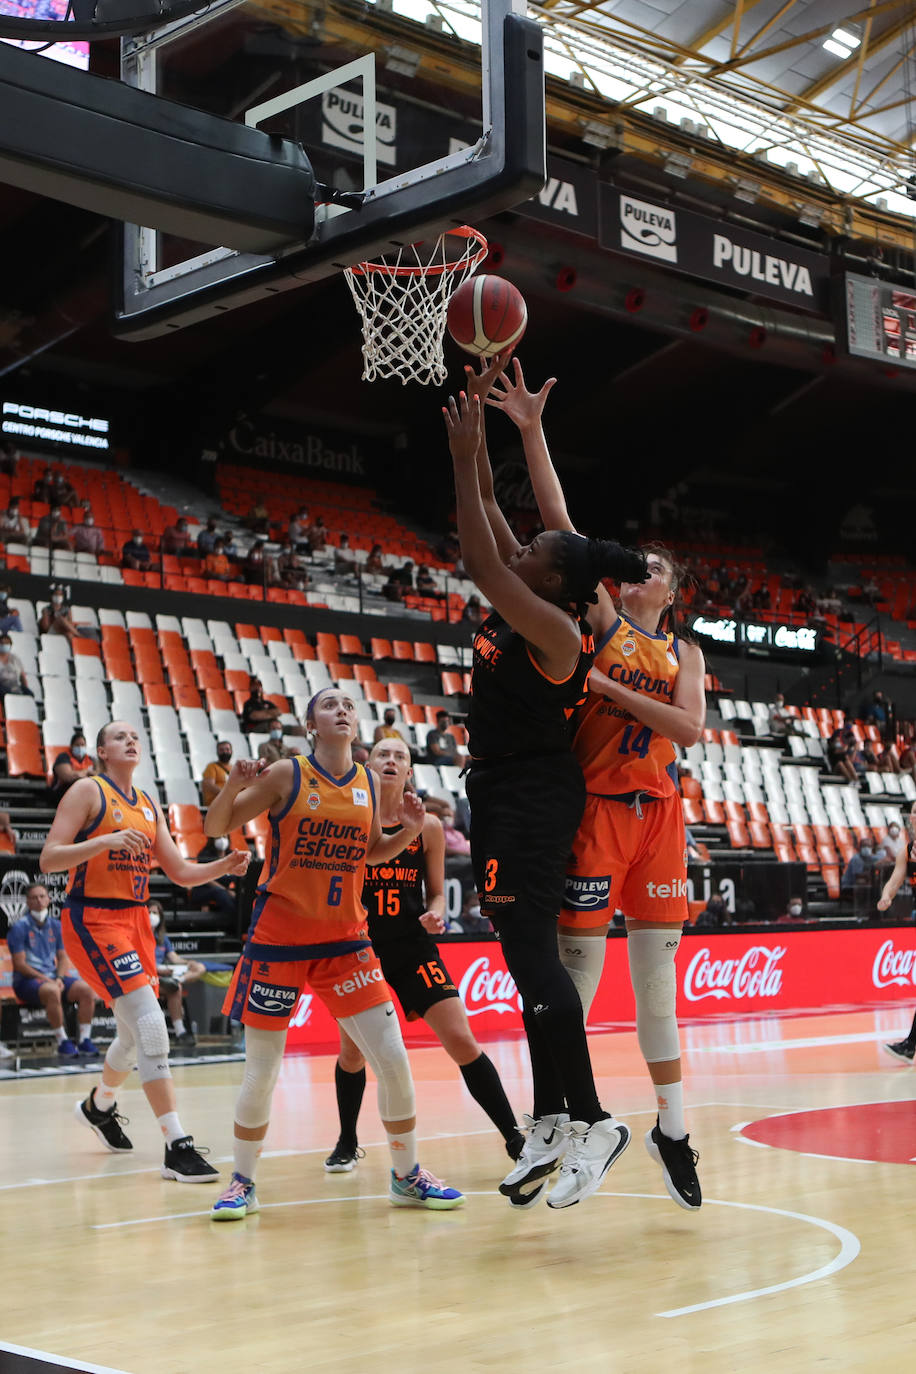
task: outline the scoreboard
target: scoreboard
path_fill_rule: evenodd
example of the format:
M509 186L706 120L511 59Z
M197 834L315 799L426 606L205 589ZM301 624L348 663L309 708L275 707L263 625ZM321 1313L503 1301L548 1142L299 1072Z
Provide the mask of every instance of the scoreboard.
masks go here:
M899 367L916 368L916 284L909 288L868 277L846 274L843 280L843 307L840 313L840 337L851 355L894 364Z

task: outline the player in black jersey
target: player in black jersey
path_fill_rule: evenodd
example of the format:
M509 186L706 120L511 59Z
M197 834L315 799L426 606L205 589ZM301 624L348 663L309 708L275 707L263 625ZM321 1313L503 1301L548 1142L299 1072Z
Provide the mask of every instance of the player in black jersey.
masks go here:
M898 852L893 870L882 891L877 907L879 912L887 911L905 882L909 884L911 890L916 897L916 840L913 835L916 824L916 803L914 803L906 823L907 841ZM916 1054L916 1014L914 1016L910 1031L903 1041L884 1045L885 1050L897 1060L913 1065Z
M614 544L560 531L545 531L526 546L518 544L495 502L480 406L507 359L498 358L478 376L469 372L470 397L450 398L445 417L455 474L459 536L465 569L494 609L475 635L469 732L472 858L482 906L499 934L507 966L524 998L523 1014L532 1065L535 1104L524 1151L499 1189L516 1206L532 1205L542 1193L546 1176L563 1163L547 1205L566 1208L590 1195L630 1141L629 1129L602 1109L595 1088L579 996L558 954L557 913L562 905L567 858L584 809L585 791L581 770L572 753L567 717L584 692L595 644L584 613L602 577L641 582L647 577L645 558Z
M472 1034L466 1012L433 938L445 930L444 837L439 818L428 814L420 835L389 863L368 867L361 897L367 909L369 934L386 980L409 1020L424 1019L460 1069L469 1092L497 1127L513 1160L519 1156L525 1143L495 1067ZM350 1172L360 1155L356 1127L366 1081L364 1057L353 1041L341 1029L341 1050L335 1070L341 1136L324 1166L327 1172ZM387 738L374 745L368 761L381 778L379 807L383 833L398 828L396 817L411 774L410 749L402 739Z

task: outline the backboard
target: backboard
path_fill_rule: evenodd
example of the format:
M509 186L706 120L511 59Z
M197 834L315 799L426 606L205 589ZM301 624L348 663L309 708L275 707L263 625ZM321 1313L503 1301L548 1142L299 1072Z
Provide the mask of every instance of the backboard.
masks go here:
M115 330L125 338L152 338L332 274L348 266L519 204L539 192L546 178L543 51L540 26L525 17L524 0L482 0L480 26L436 0L341 0L329 5L313 0L218 0L209 10L120 43L122 81L302 144L320 183L324 185L309 241L292 242L267 256L178 241L139 225L124 224Z

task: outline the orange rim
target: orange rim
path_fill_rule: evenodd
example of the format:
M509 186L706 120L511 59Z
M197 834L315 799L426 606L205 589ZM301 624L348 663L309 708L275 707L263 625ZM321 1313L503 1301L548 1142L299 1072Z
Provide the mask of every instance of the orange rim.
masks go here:
M478 246L472 256L468 256L467 249L464 255L455 261L426 266L418 265L390 265L383 262L366 261L352 266L349 270L354 274L366 276L375 273L387 276L436 276L464 269L470 265L476 268L486 255L488 250L488 242L481 232L470 226L465 225L446 230L439 238L452 235L468 240L476 240Z

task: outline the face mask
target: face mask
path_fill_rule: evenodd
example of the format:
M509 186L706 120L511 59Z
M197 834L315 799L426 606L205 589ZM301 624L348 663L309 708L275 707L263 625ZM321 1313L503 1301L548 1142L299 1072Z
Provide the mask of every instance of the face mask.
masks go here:
M90 527L94 525L94 518L91 516L87 516L84 520L84 524Z
M271 740L278 740L282 739L283 734L282 730L271 730L270 735Z
M151 929L155 930L159 927L161 918L156 912L150 912L149 916Z
M860 851L861 857L870 857L872 853L871 846L863 846Z
M45 908L40 910L30 910L30 914L34 920L40 924L44 923L48 915L49 908Z
M12 646L10 642L4 642L0 644L0 652L5 653L10 653Z
M86 747L84 746L77 745L72 747L72 754L76 759L81 760L86 754Z
M63 597L60 595L56 595L52 597L52 602L54 606L60 606L63 602Z
M231 754L220 753L218 756L218 761L225 766L229 766L231 759Z
M802 908L800 904L789 904L788 911L789 915L793 916L797 916L801 914Z
M217 837L214 842L216 850L221 853L225 852L229 847L229 841L227 837L223 836L221 837Z

